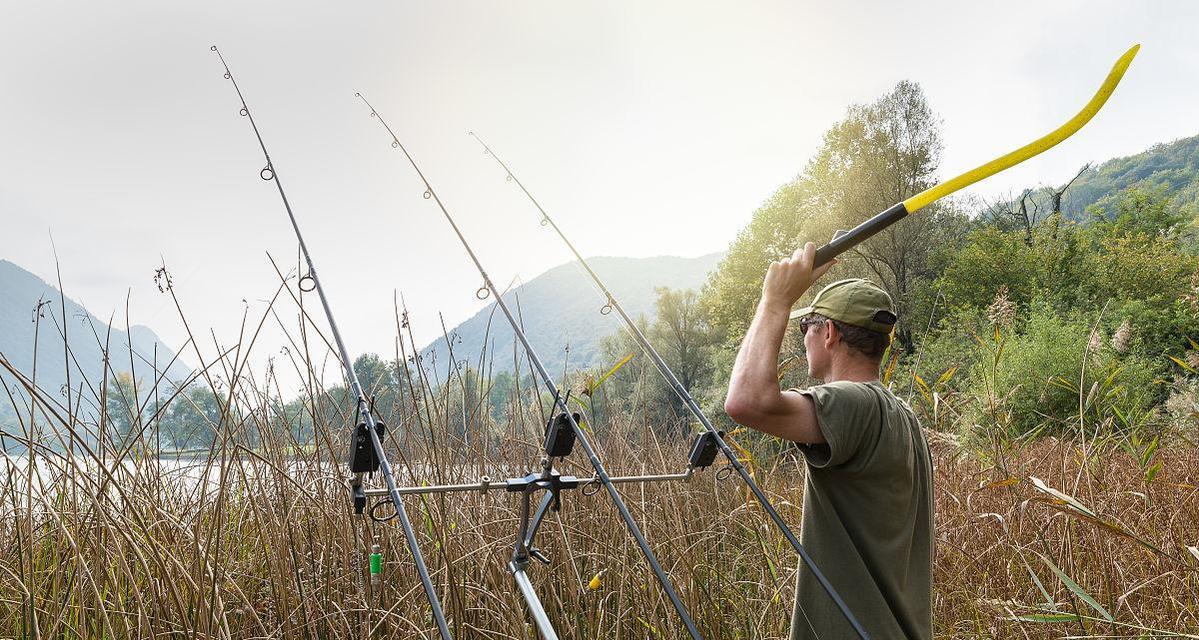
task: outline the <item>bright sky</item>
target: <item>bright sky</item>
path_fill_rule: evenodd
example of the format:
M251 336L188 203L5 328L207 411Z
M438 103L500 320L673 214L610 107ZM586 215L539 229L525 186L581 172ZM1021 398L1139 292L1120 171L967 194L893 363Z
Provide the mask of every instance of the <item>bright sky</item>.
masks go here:
M535 212L465 132L476 129L502 155L587 255L699 255L724 249L763 199L800 171L827 129L854 102L869 102L904 78L918 81L944 122L943 176L956 174L1055 128L1085 103L1118 56L1134 42L1144 46L1118 93L1093 122L1063 145L972 190L984 196L1067 179L1082 165L1198 133L1194 105L1199 104L1199 4L1191 2L935 2L325 2L208 2L24 3L6 6L0 36L0 256L53 281L52 234L67 292L99 315L123 311L127 293L132 322L149 325L173 347L186 335L168 298L154 289L153 270L165 259L193 328L232 343L247 300L253 318L277 284L266 253L295 264L296 244L273 185L257 178L263 159L210 44L219 44L246 94L306 236L351 351L393 352L392 292L404 293L421 343L440 332L438 312L451 327L477 310L478 275L407 165L353 94L362 90L389 121L437 188L497 283L527 279L569 259L566 249L538 225Z

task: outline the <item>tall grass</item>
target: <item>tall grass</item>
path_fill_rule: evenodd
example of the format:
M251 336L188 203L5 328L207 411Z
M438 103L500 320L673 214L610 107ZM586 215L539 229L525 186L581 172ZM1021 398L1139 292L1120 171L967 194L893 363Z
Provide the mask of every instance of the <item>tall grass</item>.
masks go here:
M113 428L103 389L48 393L0 357L19 424L2 436L29 449L28 456L6 456L0 471L0 638L433 638L435 629L400 528L351 514L344 464L351 414L320 374L330 348L291 282L285 280L273 302L226 346L214 342L207 357L193 335L190 357L202 367L195 380L223 398L211 447L182 460L156 456L153 436L164 406L186 400L185 393L151 402L125 398L135 429L124 434ZM936 472L935 625L940 637L1199 637L1199 619L1199 449L1180 441L1155 450L1160 470L1148 480L1137 457L1112 448L1097 459L1072 439L1045 439L1000 451L931 432ZM798 559L736 478L717 480L715 467L684 483L620 486L622 494L705 636L712 638L786 638ZM682 627L606 495L572 491L543 525L538 544L553 561L528 571L560 635L573 638L683 638ZM406 392L398 402L386 445L402 483L454 483L521 475L534 468L547 405L537 389L521 388L498 421L487 408L487 375L479 382L453 370L446 381L417 366L397 370ZM517 496L496 491L405 498L456 638L537 638L507 568L519 519ZM615 415L590 426L601 458L612 474L682 470L687 445L627 416ZM257 335L272 322L291 339L280 363L299 371L312 438L299 439L272 374L253 369ZM785 518L799 526L803 482L802 466L793 456L756 456L752 469ZM416 353L403 313L397 309L396 362L407 362ZM369 579L368 554L375 543L384 549L382 580ZM578 453L563 464L563 473L592 474ZM738 443L757 452L759 442L738 433ZM823 567L836 582L837 567Z

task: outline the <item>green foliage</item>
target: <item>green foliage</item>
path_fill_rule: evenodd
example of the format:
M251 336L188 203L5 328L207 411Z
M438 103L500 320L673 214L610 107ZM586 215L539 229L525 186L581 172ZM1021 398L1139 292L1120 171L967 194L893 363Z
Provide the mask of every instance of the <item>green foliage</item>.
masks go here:
M1035 296L1067 306L1077 305L1078 282L1085 274L1085 266L1080 259L1082 252L1077 225L1052 216L1034 231L1032 243L1019 231L1003 231L994 227L984 227L970 233L960 248L950 247L941 259L945 263L937 284L949 307L983 309L989 305L1001 287L1006 287L1011 300L1019 307L1026 307Z
M515 376L508 371L500 371L492 376L488 393L488 402L492 419L498 422L506 418L508 401L515 391Z
M1093 205L1105 208L1124 191L1133 187L1156 191L1173 199L1175 208L1192 219L1199 209L1199 135L1170 143L1155 145L1141 154L1109 160L1083 174L1073 187L1065 209L1067 215L1083 220L1085 211Z
M110 378L105 392L105 414L108 427L114 429L121 440L131 436L136 438L136 432L141 431L142 423L138 403L137 384L130 373L120 372Z
M1094 227L1100 236L1111 237L1133 235L1176 237L1190 217L1168 196L1165 185L1156 187L1134 186L1107 196L1086 209L1087 216L1094 221Z
M1004 436L1017 437L1033 432L1057 433L1082 430L1088 436L1100 431L1127 430L1142 427L1159 394L1156 383L1164 372L1163 365L1137 354L1121 354L1109 345L1100 328L1093 333L1091 324L1081 319L1061 316L1045 304L1036 304L1017 330L975 336L984 356L975 361L970 370L967 392L982 400L975 407L971 422L978 424L992 424L1005 431Z
M205 449L211 446L217 438L222 424L222 398L218 398L210 389L194 384L174 399L168 407L160 428L161 445L167 449L190 450Z
M989 326L982 312L975 309L959 309L942 321L940 330L930 334L925 334L917 347L917 355L907 359L915 372L927 380L935 380L951 369L968 370L978 359L978 351L975 344L975 337L983 333Z
M709 315L695 291L657 288L656 318L651 324L643 317L638 320L638 327L676 377L681 385L697 398L713 379L711 362L717 338L708 320ZM642 354L641 348L628 331L608 336L603 343L606 364L602 371L592 375L592 381L602 378L606 381L603 398L617 407L622 407L630 411L638 404L648 407L649 417L655 424L676 425L667 431L685 432L690 415L686 406L658 371L650 357ZM638 354L626 362L629 354Z
M1108 309L1104 317L1117 324L1127 319L1131 324L1133 348L1150 357L1164 352L1179 355L1186 347L1183 336L1198 330L1193 279L1199 271L1199 260L1183 250L1174 231L1180 224L1177 216L1168 212L1167 201L1135 188L1120 199L1119 214L1084 227L1053 214L1032 230L1032 234L989 226L970 232L961 248L949 248L939 260L945 265L934 285L944 295L946 305L953 309L985 309L1002 287L1017 309L1027 309L1035 298L1061 313L1097 314L1100 309Z
M781 187L755 212L749 224L737 236L724 259L703 290L702 301L722 347L714 378L726 381L732 357L754 313L764 273L772 261L788 257L807 240L823 243L838 229L848 229L900 201L932 185L941 153L940 123L917 84L905 81L871 104L850 106L844 119L830 127L819 150L795 180ZM938 270L933 257L938 249L956 244L970 226L964 214L953 203L939 203L890 228L843 256L834 277L868 277L884 287L896 301L900 318L899 341L910 344L913 325L907 309L914 303L928 299L923 295Z
M748 226L741 231L732 243L726 256L703 289L702 300L710 315L713 325L723 338L735 344L739 342L748 325L761 292L762 278L770 262L791 255L801 237L817 237L814 232L805 232L807 226L816 224L821 211L807 204L812 198L813 184L801 178L795 182L782 186L754 214Z

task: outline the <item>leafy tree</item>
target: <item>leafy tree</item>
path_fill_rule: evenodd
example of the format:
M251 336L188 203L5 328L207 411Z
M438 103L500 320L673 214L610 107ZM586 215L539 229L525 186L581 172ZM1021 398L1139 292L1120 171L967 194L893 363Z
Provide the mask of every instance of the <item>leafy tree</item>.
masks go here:
M711 352L716 339L708 321L708 315L695 290L677 290L661 287L656 289L656 317L651 324L641 317L638 323L641 330L686 390L698 397L711 378ZM689 422L689 410L629 333L623 331L605 339L603 344L606 366L616 365L630 354L637 354L632 360L620 367L605 384L609 387L603 397L621 399L627 408L638 403L648 407L648 417L654 424L673 425L666 430L675 433L687 430L682 426Z
M131 374L126 372L118 372L110 378L105 395L105 412L108 428L112 430L110 434L114 441L123 443L132 434L133 438L140 433L142 425L142 417L138 407L137 385Z
M1060 216L1052 216L1034 230L1034 243L1027 244L1025 232L1021 230L1004 231L992 226L984 227L969 234L960 248L951 248L943 257L944 266L935 285L950 307L983 309L989 305L1002 286L1006 288L1011 299L1018 307L1026 307L1037 295L1062 306L1073 306L1077 301L1080 279L1086 276L1082 250L1075 223L1060 223Z
M372 403L377 416L389 425L399 425L401 416L406 412L405 401L408 391L400 383L398 362L384 360L374 353L360 355L353 363L353 367L366 396ZM352 407L354 400L350 397L347 401Z
M939 120L929 106L918 84L903 80L890 92L869 105L852 105L845 119L831 128L825 135L823 146L807 167L806 173L815 183L819 205L825 210L826 219L845 229L851 228L877 213L933 185L942 150ZM890 292L904 315L908 291L917 277L928 274L927 259L931 250L942 244L949 225L956 222L942 204L934 204L901 224L893 225L853 251L863 266L853 269L870 277ZM817 238L831 238L830 232Z
M223 398L219 398L209 388L193 385L174 399L168 408L163 423L163 437L167 444L177 449L189 449L208 448L215 442L224 426L230 422L228 415L222 418Z
M1101 238L1133 235L1160 236L1175 238L1188 220L1188 215L1178 208L1165 192L1165 187L1149 188L1141 186L1133 186L1088 208L1086 213L1093 220L1096 235Z
M707 363L713 339L705 311L695 290L677 290L661 287L655 290L657 294L655 320L650 330L650 340L684 387L689 391L706 382L709 371ZM681 413L686 409L680 402L677 406Z
M512 373L505 371L501 371L492 376L488 393L488 402L492 419L497 422L504 419L507 413L507 407L515 390L515 379Z
M731 245L727 256L703 290L703 303L727 350L734 350L748 326L760 293L761 281L770 262L790 255L805 240L826 241L836 229L849 229L886 208L932 185L942 150L939 121L930 108L919 85L905 81L871 104L851 106L845 118L827 131L821 147L798 178L775 192ZM837 277L868 276L886 289L896 301L902 321L900 340L910 340L906 313L919 282L929 282L936 275L931 258L937 248L956 243L969 226L965 214L957 207L936 203L909 219L892 226L842 258Z

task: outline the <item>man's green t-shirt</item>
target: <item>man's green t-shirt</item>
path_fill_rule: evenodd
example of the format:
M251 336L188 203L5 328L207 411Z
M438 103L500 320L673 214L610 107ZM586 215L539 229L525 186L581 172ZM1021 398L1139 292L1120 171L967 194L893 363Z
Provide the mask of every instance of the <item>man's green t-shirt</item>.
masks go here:
M800 541L873 640L932 637L931 597L933 536L932 463L926 442L912 410L877 381L863 383L838 381L798 391L814 401L817 418L827 444L798 446L808 464ZM800 567L791 639L858 638L851 626L806 566Z

